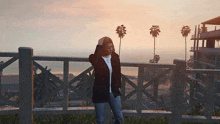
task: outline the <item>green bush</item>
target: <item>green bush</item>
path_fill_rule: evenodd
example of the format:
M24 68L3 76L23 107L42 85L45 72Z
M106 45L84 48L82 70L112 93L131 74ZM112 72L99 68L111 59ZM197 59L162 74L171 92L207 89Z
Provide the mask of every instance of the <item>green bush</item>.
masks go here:
M0 124L19 124L19 118L18 114L14 114L16 115L0 115Z
M33 117L34 124L96 124L96 118L95 114L64 114L60 115L47 115L43 116L43 119L40 119L40 116L37 115ZM165 117L158 117L154 119L141 118L137 118L124 116L123 123L121 124L169 124L169 119ZM19 124L19 115L15 114L16 115L0 115L0 124ZM184 124L207 124L209 123L204 123L186 122L181 123ZM214 113L217 114L218 114L219 117L220 113L219 111ZM113 121L113 116L112 119ZM219 122L218 124L220 124ZM111 122L112 124L112 121Z

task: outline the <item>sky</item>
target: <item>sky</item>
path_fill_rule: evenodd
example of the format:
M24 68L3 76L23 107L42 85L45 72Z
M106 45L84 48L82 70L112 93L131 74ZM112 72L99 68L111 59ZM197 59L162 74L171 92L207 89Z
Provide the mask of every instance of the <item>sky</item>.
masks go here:
M195 26L205 21L219 16L220 10L220 0L135 0L37 0L0 0L0 52L18 52L18 47L33 47L34 55L51 56L85 57L87 57L94 51L99 39L105 36L110 37L113 41L117 53L119 53L119 44L120 40L116 31L117 26L123 25L126 27L127 33L122 40L121 53L121 62L147 62L153 58L154 39L150 34L150 29L152 25L159 25L161 31L159 35L156 39L156 54L161 55L161 61L172 63L174 58L185 59L185 41L180 32L181 28L185 25L187 25L191 28L191 32L187 38L187 50L188 54L187 59L190 55L189 49L193 46L193 41L189 39L194 34ZM214 27L208 28L208 30L214 30Z

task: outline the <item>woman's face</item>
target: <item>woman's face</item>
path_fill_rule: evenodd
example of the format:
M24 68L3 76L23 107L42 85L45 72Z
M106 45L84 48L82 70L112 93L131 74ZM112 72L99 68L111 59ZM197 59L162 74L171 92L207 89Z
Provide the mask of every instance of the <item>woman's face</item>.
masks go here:
M105 54L103 55L107 55L105 56L110 55L111 55L113 51L113 44L112 43L108 43L105 47Z

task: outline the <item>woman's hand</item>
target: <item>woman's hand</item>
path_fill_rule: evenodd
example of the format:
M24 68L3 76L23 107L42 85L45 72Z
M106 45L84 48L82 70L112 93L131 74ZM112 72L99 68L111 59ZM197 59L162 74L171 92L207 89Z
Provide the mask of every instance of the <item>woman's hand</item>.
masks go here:
M118 89L121 93L121 89L119 88Z
M98 45L102 45L104 41L104 37L100 39L99 38Z

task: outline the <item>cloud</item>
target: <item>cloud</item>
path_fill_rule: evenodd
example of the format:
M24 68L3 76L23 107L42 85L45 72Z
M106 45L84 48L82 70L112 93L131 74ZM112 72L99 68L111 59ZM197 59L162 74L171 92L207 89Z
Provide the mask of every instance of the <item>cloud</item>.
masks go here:
M92 1L84 0L76 1L68 0L70 1L64 0L60 1L57 1L50 5L44 7L44 13L46 14L50 13L57 14L63 14L69 16L77 16L94 17L101 16L104 14L100 11L99 10L101 6L96 2L99 2L94 0Z
M53 43L54 48L59 48L74 49L70 46L66 45L60 46L63 41L70 44L74 47L78 47L82 49L90 49L89 46L96 46L98 38L105 36L110 36L113 40L117 49L118 49L119 39L115 31L117 26L124 24L127 30L127 34L122 40L122 46L126 49L153 48L153 38L149 32L150 27L155 24L160 26L161 32L156 41L157 48L161 47L162 48L167 47L172 48L184 46L184 40L180 32L181 27L184 25L189 25L194 30L194 25L211 18L215 14L212 14L201 17L201 12L204 16L205 10L200 12L204 4L200 3L196 8L198 11L195 10L194 3L187 0L186 4L180 1L170 0L166 1L158 0L151 1L141 0L136 1L130 0L110 0L112 1L104 0L61 0L57 1L53 0L44 0L36 2L32 0L26 1L20 1L16 3L7 3L9 8L4 8L4 14L3 18L4 22L2 27L5 27L0 31L10 30L14 31L9 37L14 37L15 41L29 41L28 36L34 41L39 41L35 45L40 43L47 42L48 46ZM212 11L218 12L216 6ZM210 3L208 7L204 7L207 9L211 7ZM87 46L83 45L87 43Z

